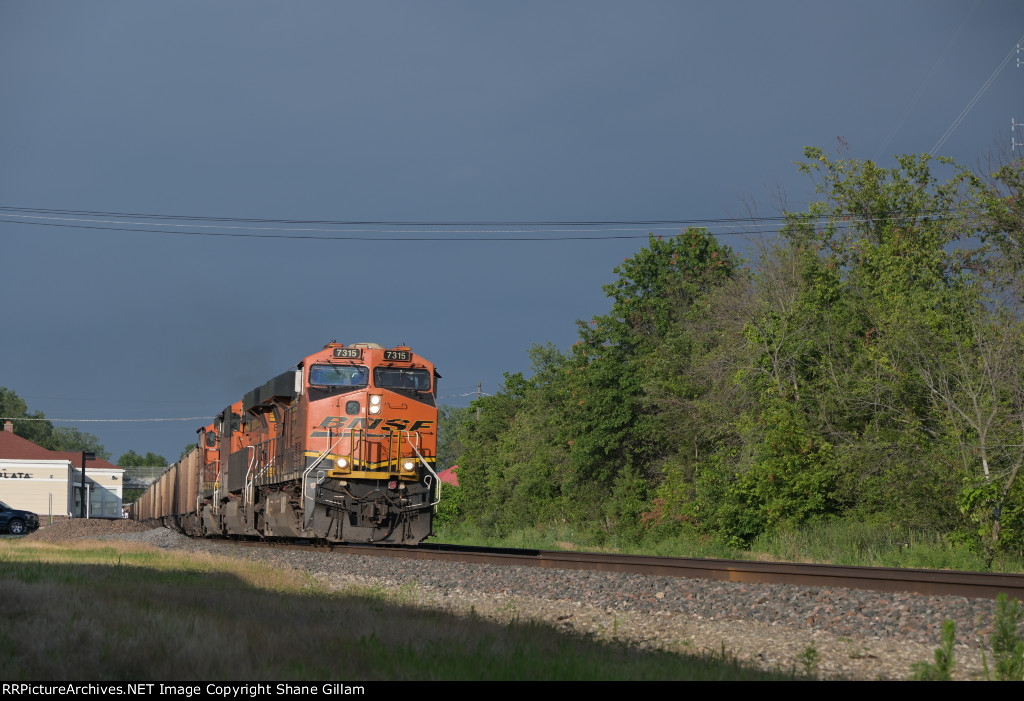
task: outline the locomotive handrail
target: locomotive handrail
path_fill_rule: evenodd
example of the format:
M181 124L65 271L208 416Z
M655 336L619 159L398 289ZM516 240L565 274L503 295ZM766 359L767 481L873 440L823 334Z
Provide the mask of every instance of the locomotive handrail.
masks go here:
M246 448L252 451L252 455L247 470L245 481L245 503L252 505L253 503L253 469L256 463L257 459L256 445L250 445Z
M326 455L341 442L345 434L341 434L333 444L330 443L330 436L328 440L328 446L303 473L301 478L302 482L303 509L305 513L304 525L308 528L312 515L313 508L307 508L306 504L307 500L315 500L315 495L311 498L307 493L307 485L306 480L309 473L322 462Z
M219 497L221 485L221 468L220 461L219 458L216 462L217 466L217 472L215 486L213 493L213 501L211 505L212 514L219 515L219 510L220 502Z
M387 448L388 454L387 461L382 463L386 468L389 475L394 470L400 470L401 458L401 435L393 431L385 431L387 438ZM383 458L383 454L379 457Z
M410 436L412 432L408 431L404 431L407 440L419 459L421 463L432 476L438 487L437 499L429 505L431 507L436 506L440 501L440 493L441 489L440 484L440 480L437 474L425 460L415 444L412 443ZM419 432L416 432L417 442L419 441ZM428 482L428 488L430 486Z
M216 486L219 473L219 458L211 462L203 464L200 469L200 474L201 478L200 483L201 491L212 491Z
M273 469L275 466L276 457L272 457L268 462L264 464L260 470L254 476L254 480L264 479L268 478L268 473L271 480L273 477Z
M250 467L251 479L247 484L247 489L251 490L253 485L258 481L265 478L267 474L276 464L276 451L267 462L263 463L260 459L260 455L266 456L267 445L277 439L271 439L248 447L254 449L253 459ZM250 494L250 503L253 503L254 494ZM260 468L253 473L253 467L258 467Z
M364 438L365 429L353 429L342 432L342 437L348 434L349 438L349 452L348 456L350 469L355 468L357 460L365 465L366 461L364 451L365 453ZM359 457L356 459L356 453L358 445Z

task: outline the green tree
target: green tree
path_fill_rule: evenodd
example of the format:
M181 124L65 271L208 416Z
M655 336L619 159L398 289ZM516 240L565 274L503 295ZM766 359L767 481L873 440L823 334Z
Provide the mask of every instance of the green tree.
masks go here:
M464 432L464 425L475 416L474 410L468 407L459 408L441 404L438 408L438 427L437 470L443 470L457 464L464 449L460 437Z
M99 442L96 436L71 427L55 427L45 442L48 449L58 451L83 451L92 452L102 459L108 459L110 455Z
M734 254L703 230L690 230L668 240L656 238L614 270L617 279L604 287L612 305L608 313L579 324L579 340L564 354L549 345L532 347L533 375L508 375L499 393L474 403L482 418L459 425L465 515L494 531L552 522L587 524L598 534L638 535L640 525L698 529L743 544L765 531L836 516L952 531L989 551L1024 545L1024 487L1016 480L1024 460L1024 379L1018 359L1024 354L1024 165L1012 164L983 179L945 160L902 155L891 168L807 149L799 168L816 180L817 199L803 212L787 212L781 236L760 246L752 270L741 268ZM934 173L944 168L951 176L943 182Z
M149 452L144 456L140 455L133 450L130 450L120 456L117 462L117 467L165 467L170 463L162 456Z
M685 351L667 361L681 368L688 366L689 333L679 331L710 292L732 278L739 262L731 249L722 245L705 229L690 229L668 240L650 235L648 245L613 270L618 279L602 288L613 303L609 313L578 324L580 341L573 345L565 420L571 431L571 460L578 478L612 493L611 500L604 496L606 528L635 526L639 518L636 505L649 500L649 488L661 479L660 464L678 441L672 433L666 433L657 402L650 401L650 388L682 381L680 373L666 370L665 345L671 341L674 350Z
M714 454L681 474L693 480L692 505L685 513L704 527L745 542L765 529L843 514L882 515L888 520L916 525L954 525L957 486L964 473L942 455L948 443L936 405L913 359L914 342L929 346L958 318L952 296L979 255L964 233L960 211L965 172L954 167L952 180L940 183L932 174L928 157L902 156L894 168L882 168L871 162L829 158L822 150L811 148L798 166L816 179L817 200L804 212L789 212L780 239L763 245L746 295L736 295L735 315L717 313L722 327L736 334L736 316L741 322L743 343L731 353L736 362L721 365L738 387L729 406L740 411L724 417L734 430ZM673 487L668 493L685 496L689 490Z
M1021 354L1019 275L1011 259L1019 241L1017 205L975 176L945 159L901 155L895 168L883 168L871 162L828 158L820 149L807 149L800 169L816 178L820 196L805 213L789 215L783 242L800 256L797 306L772 305L773 313L762 318L786 321L790 353L777 353L770 341L781 337L760 331L779 328L762 322L749 337L763 347L761 367L770 370L776 396L788 396L825 443L843 448L831 451L838 501L862 514L881 509L896 520L917 519L917 525L956 526L956 515L949 506L960 503L966 516L989 531L992 551L1001 526L1000 514L1008 503L1021 461L1021 433L1018 359ZM1020 170L1002 170L996 180L1010 190L1020 191ZM953 173L942 183L933 173L935 163ZM787 376L792 387L782 391Z
M603 288L613 303L609 313L579 325L580 340L565 354L550 345L530 348L533 376L507 375L504 387L497 394L474 403L481 411L481 421L467 421L460 475L467 492L467 512L494 528L518 527L542 522L589 523L603 532L635 532L649 500L651 486L662 478L660 469L651 467L671 443L660 430L657 406L644 398L650 363L661 359L658 349L695 302L732 275L736 257L704 230L691 230L667 240L650 236L649 245L614 270L617 280Z
M70 427L54 427L52 423L45 419L45 415L39 411L29 413L26 402L13 391L0 386L0 416L9 419L13 419L14 433L46 449L60 452L81 451L94 452L100 458L106 459L111 456L104 448L96 436Z
M40 445L46 440L53 427L51 423L46 421L42 412L36 411L30 414L26 402L13 391L5 387L0 387L0 413L6 419L13 419L13 429L15 434ZM32 419L20 421L16 419Z
M484 397L473 402L473 409L480 408L480 420L465 422L460 439L465 448L460 457L459 481L464 493L464 508L468 518L486 531L493 531L501 527L504 505L508 503L514 488L505 477L505 456L499 441L508 431L517 414L525 405L525 385L521 375L505 375L505 385L492 396Z

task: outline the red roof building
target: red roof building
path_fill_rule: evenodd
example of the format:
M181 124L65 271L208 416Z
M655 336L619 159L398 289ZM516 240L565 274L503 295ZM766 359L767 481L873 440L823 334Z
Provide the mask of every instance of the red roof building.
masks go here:
M0 432L0 459L35 460L68 460L76 467L81 467L82 451L51 451L13 433L13 422L7 421L4 426L4 430ZM87 468L92 467L103 469L121 469L107 461L98 458L90 459Z
M0 500L14 508L32 511L41 515L58 516L70 515L97 518L113 518L121 516L122 502L123 469L101 459L89 459L83 480L81 451L51 451L13 433L13 423L7 420L0 434Z

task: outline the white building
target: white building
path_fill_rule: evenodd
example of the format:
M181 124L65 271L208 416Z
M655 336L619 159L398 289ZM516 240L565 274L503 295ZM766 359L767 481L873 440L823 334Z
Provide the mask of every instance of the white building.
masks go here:
M82 484L81 453L50 451L14 434L12 422L7 422L0 434L0 500L13 508L31 511L40 515L41 521L48 516L82 516ZM104 460L90 459L86 465L85 474L86 507L85 517L116 518L121 517L123 476L124 470Z

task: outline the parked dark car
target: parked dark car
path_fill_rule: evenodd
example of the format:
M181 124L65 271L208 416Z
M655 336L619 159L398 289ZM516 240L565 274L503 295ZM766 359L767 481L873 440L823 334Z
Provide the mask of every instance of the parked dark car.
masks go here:
M20 535L39 528L39 517L34 513L13 508L0 500L0 531L5 531L14 535Z

